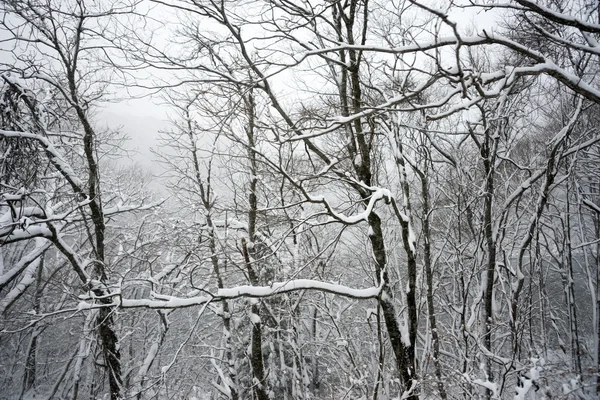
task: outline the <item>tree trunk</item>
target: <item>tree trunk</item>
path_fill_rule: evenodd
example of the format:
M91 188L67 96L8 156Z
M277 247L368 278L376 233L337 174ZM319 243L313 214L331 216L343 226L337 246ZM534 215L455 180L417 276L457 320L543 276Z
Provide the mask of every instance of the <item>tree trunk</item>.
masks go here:
M254 394L257 400L269 400L266 388L266 381L264 371L262 348L262 333L260 317L260 309L258 304L252 300L251 311L251 321L252 325L251 344L251 362L253 377L254 378L253 385ZM257 285L258 278L252 268L247 246L246 240L242 238L242 250L248 274L252 285Z
M381 279L384 280L382 294L379 300L382 309L387 330L395 357L396 361L396 365L403 383L405 393L410 393L406 398L412 400L418 400L418 396L413 391L416 379L414 346L410 343L404 343L401 328L396 316L395 308L393 302L393 295L389 286L389 281L387 269L387 259L384 244L380 217L373 211L368 218L371 231L370 239L376 263L377 284L381 284Z
M25 368L23 379L23 383L21 395L21 400L24 395L34 387L36 379L36 373L38 336L41 332L40 326L36 326L32 331L30 344L27 352ZM42 277L44 266L44 252L40 257L37 269L36 286L33 308L36 314L40 314L40 306L42 295L43 286L42 283Z
M577 374L581 374L582 370L581 361L581 353L579 339L579 335L577 313L575 298L574 282L573 263L571 233L571 226L570 203L569 197L570 189L569 181L567 178L566 189L567 197L565 219L566 219L565 238L566 264L565 266L567 270L567 299L569 310L570 333L571 339L571 352L573 365Z
M491 129L484 120L484 141L479 145L484 167L485 179L484 208L484 213L483 217L484 223L484 240L486 245L487 255L487 261L483 276L484 290L483 294L484 306L484 311L482 317L482 327L483 345L493 355L492 340L493 314L493 306L494 288L496 259L497 255L496 243L493 230L493 225L492 214L494 203L495 164L497 140L498 135L492 135ZM493 382L494 378L492 367L489 357L484 355L485 369L486 377L488 381ZM487 399L491 399L492 393L489 389L485 389L485 395ZM474 134L471 135L476 140Z
M428 172L427 167L420 173L422 190L423 210L423 221L422 232L424 244L424 262L427 290L427 302L429 323L431 332L433 349L433 360L437 382L438 391L441 399L445 400L447 396L444 385L439 358L440 353L439 336L437 328L437 324L434 304L433 289L433 275L431 259L431 239L429 222L430 220L430 202L429 197ZM429 162L426 155L425 166Z
M246 129L246 133L248 141L248 155L250 163L250 184L248 194L248 237L252 244L251 249L248 249L246 240L242 238L242 250L248 276L251 285L255 286L259 285L259 278L252 264L250 255L254 256L256 251L255 245L256 235L256 227L258 203L256 192L257 189L258 171L255 149L255 107L254 98L251 90L247 97L245 97L246 112L248 119L248 124ZM251 346L252 350L251 359L254 380L253 385L255 395L258 400L268 400L268 393L264 370L262 348L262 333L259 302L252 300L251 311L252 327Z

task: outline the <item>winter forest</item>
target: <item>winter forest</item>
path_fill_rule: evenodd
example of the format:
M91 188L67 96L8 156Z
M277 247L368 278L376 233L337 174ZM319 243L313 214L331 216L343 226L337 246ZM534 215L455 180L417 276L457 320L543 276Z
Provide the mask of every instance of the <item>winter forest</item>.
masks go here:
M600 393L600 5L597 0L4 0L0 1L0 400L98 399L283 400L302 399L420 400L431 399L599 399ZM106 128L102 108L136 98L159 106L170 119L149 157L161 173L155 174L128 160L127 129Z

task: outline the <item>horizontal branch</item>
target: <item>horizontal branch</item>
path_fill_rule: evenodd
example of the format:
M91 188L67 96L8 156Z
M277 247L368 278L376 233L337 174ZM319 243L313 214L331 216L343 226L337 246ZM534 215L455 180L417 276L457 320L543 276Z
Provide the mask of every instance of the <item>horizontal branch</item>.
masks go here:
M186 298L175 297L152 293L153 299L127 299L118 297L114 303L107 306L119 306L123 308L139 308L166 309L183 308L202 305L208 302L245 297L258 298L265 298L287 293L304 290L313 290L356 299L374 299L380 296L382 286L363 289L352 288L342 285L306 279L298 279L285 282L276 282L268 286L256 286L244 285L231 288L219 289L216 295L211 294ZM96 305L84 301L79 303L78 310L95 308ZM119 292L112 295L118 296Z
M306 279L298 279L285 282L278 282L274 283L269 286L250 286L248 285L222 289L218 289L217 297L232 299L230 298L247 297L262 298L295 291L304 290L315 290L357 299L369 299L376 298L380 295L381 287L374 287L363 289L356 289L341 285Z

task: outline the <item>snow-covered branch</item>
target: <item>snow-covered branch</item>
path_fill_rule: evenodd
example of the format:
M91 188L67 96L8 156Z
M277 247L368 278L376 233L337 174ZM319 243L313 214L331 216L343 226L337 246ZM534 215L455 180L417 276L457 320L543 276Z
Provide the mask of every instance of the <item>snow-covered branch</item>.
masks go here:
M276 282L268 286L240 286L232 288L219 289L216 297L225 298L251 297L258 298L263 298L285 293L302 290L314 290L339 295L345 297L360 299L370 299L377 298L381 292L381 287L373 287L365 289L358 289L352 288L342 285L323 282L315 280L303 279L298 279L285 282Z
M83 183L75 173L68 163L64 161L64 160L54 145L46 138L40 135L29 132L12 131L0 129L0 136L12 138L23 138L37 141L43 148L49 160L52 164L70 184L75 192L85 198L86 196Z
M363 289L357 289L342 285L306 279L297 279L284 282L275 282L268 286L257 286L245 285L229 288L219 289L216 294L210 294L185 298L154 293L150 296L155 299L132 299L122 298L117 293L113 293L112 296L118 296L115 305L119 305L124 308L140 308L163 309L183 308L201 305L205 304L206 302L245 297L258 298L266 298L286 293L298 291L311 290L324 292L350 298L361 299L374 299L380 297L382 286ZM81 309L91 308L84 305L88 303L81 303Z

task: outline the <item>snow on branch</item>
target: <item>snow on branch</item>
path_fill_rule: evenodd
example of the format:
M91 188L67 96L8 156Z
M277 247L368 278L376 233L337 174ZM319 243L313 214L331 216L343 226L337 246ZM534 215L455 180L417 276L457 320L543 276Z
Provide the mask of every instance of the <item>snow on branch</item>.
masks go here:
M333 208L322 195L311 195L307 193L306 195L311 202L324 204L333 219L346 224L355 224L364 221L368 221L368 217L372 213L376 203L381 200L388 202L390 202L392 198L391 192L387 189L383 188L376 188L369 199L369 203L363 211L357 214L348 216L342 213L336 212Z
M600 136L596 136L582 143L571 147L563 153L563 157L565 157L578 152L591 146L600 141Z
M526 67L519 67L497 72L496 80L509 77L513 79L519 76L547 74L588 99L600 104L600 90L585 81L580 77L560 67L548 59L544 54L502 35L484 30L476 36L462 37L451 36L438 38L431 41L413 45L398 47L382 47L367 45L342 45L316 51L314 52L331 52L343 50L353 50L367 52L379 52L397 54L420 52L450 46L462 46L501 45L532 59L537 64ZM568 25L571 21L584 31L594 31L599 30L600 26L588 24L565 17L562 22ZM340 118L336 122L343 123L350 119L355 119L357 115L344 118ZM482 82L486 81L485 77L491 78L490 74L481 74Z
M600 206L597 205L591 201L587 199L583 199L583 204L584 204L596 212L600 214Z
M39 237L49 238L52 236L52 232L48 227L36 225L26 227L14 229L6 236L0 238L0 244L3 245L25 240L28 240Z
M518 379L519 379L517 387L515 389L515 393L514 400L525 400L528 392L533 388L535 388L536 392L539 388L537 381L539 380L542 369L545 362L543 359L532 358L531 360L533 364L528 373L520 373Z
M15 285L9 293L0 300L0 316L4 313L6 309L12 305L25 291L35 280L35 276L36 272L40 265L40 256L35 261L30 263L25 269L23 276L19 283Z
M2 290L5 286L11 282L20 274L32 263L39 258L41 254L47 250L50 246L52 242L44 240L45 241L36 241L36 247L26 255L19 260L13 267L2 275L0 275L0 290Z
M123 308L140 308L163 309L183 308L200 305L203 305L214 300L215 298L209 295L201 296L196 296L188 298L182 298L171 296L158 295L162 300L146 299L119 299L117 304L112 305L119 305ZM151 293L151 295L158 296L154 293Z
M24 138L38 141L45 151L49 160L52 164L65 178L69 183L75 192L85 197L86 196L83 183L76 175L68 163L66 163L52 143L45 137L29 132L11 131L0 129L0 136L12 138Z
M382 286L363 289L356 289L341 285L306 279L297 279L284 282L277 282L273 283L269 286L250 286L248 285L222 289L218 289L217 297L224 298L249 297L261 298L301 290L315 290L358 299L368 299L377 298L381 292Z
M582 31L599 34L600 32L600 25L586 22L570 15L558 12L530 0L514 0L522 6L556 23L574 27Z
M36 207L18 207L18 213L11 207L7 207L4 214L0 216L0 238L10 236L16 235L20 232L28 232L32 222L31 217L41 218L45 218L45 212L41 208L36 206Z
M117 305L126 308L140 308L163 309L183 308L201 305L214 301L244 297L264 298L286 293L303 290L314 290L356 299L374 299L379 297L383 286L360 289L352 288L342 285L307 279L298 279L285 282L276 282L268 286L254 286L244 285L231 288L219 289L216 295L209 294L195 297L183 298L155 293L151 293L151 299L129 299L121 298L118 292L111 294L117 298L111 306ZM81 302L79 308L86 309L91 307L90 303Z

